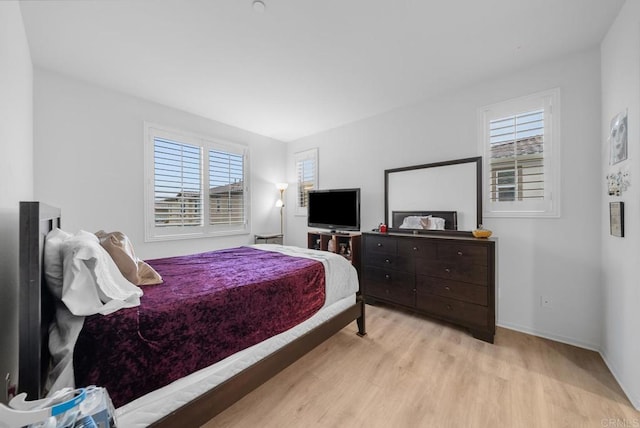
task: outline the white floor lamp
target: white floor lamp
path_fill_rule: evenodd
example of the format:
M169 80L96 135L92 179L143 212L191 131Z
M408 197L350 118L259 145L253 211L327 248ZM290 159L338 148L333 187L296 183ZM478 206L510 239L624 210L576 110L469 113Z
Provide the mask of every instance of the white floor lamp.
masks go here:
M284 193L287 188L288 188L288 183L281 182L283 183L276 183L276 187L280 192L280 198L276 201L276 205L275 206L280 208L280 225L281 227L280 232L284 237L284 219L283 214L284 206Z

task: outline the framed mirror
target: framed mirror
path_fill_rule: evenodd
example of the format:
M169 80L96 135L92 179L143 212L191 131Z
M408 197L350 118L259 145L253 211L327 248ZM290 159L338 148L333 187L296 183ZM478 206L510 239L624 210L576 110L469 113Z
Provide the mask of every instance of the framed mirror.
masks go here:
M409 231L415 233L437 233L468 234L482 223L482 157L473 157L385 170L385 222L392 231ZM438 230L433 230L434 222ZM446 226L442 231L443 222Z

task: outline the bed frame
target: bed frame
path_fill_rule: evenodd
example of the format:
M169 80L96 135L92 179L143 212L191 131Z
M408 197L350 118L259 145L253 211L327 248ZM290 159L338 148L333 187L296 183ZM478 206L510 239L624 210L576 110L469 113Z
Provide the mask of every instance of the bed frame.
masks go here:
M53 299L45 284L43 273L43 260L44 238L49 231L61 225L61 210L38 202L20 202L19 251L19 318L20 322L19 341L19 371L18 392L26 392L30 400L42 397L44 384L49 366L50 356L48 350L48 329L53 316ZM356 303L334 317L270 355L154 423L153 427L200 426L224 410L291 364L353 321L357 321L358 335L362 336L366 335L365 320L365 306L360 292L358 291Z

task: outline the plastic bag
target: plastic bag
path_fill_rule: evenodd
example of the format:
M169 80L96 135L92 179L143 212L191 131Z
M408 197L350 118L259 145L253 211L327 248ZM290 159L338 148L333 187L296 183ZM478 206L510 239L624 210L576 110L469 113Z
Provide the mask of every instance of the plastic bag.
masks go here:
M106 389L100 387L90 386L90 387L77 389L65 388L56 392L49 397L40 400L26 401L26 394L22 393L13 398L9 403L9 407L0 403L0 428L16 428L20 427L37 428L116 428L115 410Z

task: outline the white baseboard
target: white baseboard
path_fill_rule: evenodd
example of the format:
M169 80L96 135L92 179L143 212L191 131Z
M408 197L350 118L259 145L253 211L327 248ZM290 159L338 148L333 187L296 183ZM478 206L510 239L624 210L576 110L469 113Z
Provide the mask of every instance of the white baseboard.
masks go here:
M508 323L497 323L498 326L504 328L517 331L528 334L579 347L597 352L601 357L609 370L627 397L632 405L636 410L640 411L640 398L634 396L621 380L617 374L618 372L616 368L608 359L605 353L600 348L600 346L590 343L580 341L573 338L563 336L547 332L541 331L520 325Z
M517 331L528 334L575 346L600 353L600 349L599 345L578 340L574 338L559 335L552 333L530 328L516 324L500 322L497 325L504 328Z
M633 406L636 410L640 411L640 398L634 396L621 380L619 376L617 375L618 371L615 366L607 357L606 353L600 350L600 354L603 360L617 382Z

